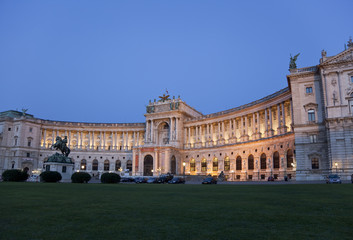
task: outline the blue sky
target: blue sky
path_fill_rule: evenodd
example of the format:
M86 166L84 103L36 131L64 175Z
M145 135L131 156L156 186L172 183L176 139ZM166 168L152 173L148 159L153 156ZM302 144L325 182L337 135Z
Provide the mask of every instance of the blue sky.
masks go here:
M171 95L181 96L182 100L204 114L214 113L254 101L286 87L290 54L301 53L297 62L299 68L318 64L322 48L327 51L328 57L344 50L344 45L353 34L352 21L353 1L259 1L193 0L99 1L82 0L38 1L30 0L22 1L0 0L0 78L1 86L0 111L29 108L28 113L44 119L85 122L143 122L146 104L168 90Z

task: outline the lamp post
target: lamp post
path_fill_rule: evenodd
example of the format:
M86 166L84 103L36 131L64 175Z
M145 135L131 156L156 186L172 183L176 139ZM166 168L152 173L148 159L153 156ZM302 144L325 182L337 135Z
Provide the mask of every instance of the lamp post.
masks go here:
M234 181L234 170L231 170L232 176L232 181Z
M337 166L338 168L338 163L336 162L335 161L336 173L336 175L338 171Z
M151 172L153 177L154 170L152 168Z
M185 168L186 164L184 160L183 165L183 175L185 181Z

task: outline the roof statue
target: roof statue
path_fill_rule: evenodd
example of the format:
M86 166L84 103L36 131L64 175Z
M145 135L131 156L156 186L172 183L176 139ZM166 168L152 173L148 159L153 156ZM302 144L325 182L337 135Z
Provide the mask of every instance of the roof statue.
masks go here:
M347 45L349 49L350 48L353 47L353 43L352 38L351 36L350 38Z
M25 116L26 116L26 112L29 110L27 109L22 108L22 115Z
M290 53L290 60L289 69L295 69L297 68L296 61L298 57L300 54L299 52L298 54L293 57L292 56Z
M171 100L169 99L170 95L168 94L168 90L166 88L166 94L163 94L163 96L159 96L160 100L158 100L163 102L167 100Z

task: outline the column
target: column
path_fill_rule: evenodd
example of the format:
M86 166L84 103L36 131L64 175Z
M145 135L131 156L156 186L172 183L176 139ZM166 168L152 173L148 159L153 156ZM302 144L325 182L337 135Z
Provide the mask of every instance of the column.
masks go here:
M71 131L69 130L68 136L69 134L68 139L68 147L71 147Z
M213 141L213 123L210 124L211 132L211 141Z
M55 133L53 128L52 133L52 144L56 143L55 142Z
M208 123L207 125L206 123L206 135L205 133L206 139L206 143L208 141L210 133L209 135L210 128Z
M248 118L246 114L244 118L245 122L245 135L248 136L249 135L248 132Z
M187 129L185 126L184 131L184 142L186 145L186 147L188 142L187 135Z
M95 135L93 130L92 135L92 149L96 150L95 149Z
M267 134L268 130L268 115L267 111L268 111L266 107L265 110L265 122L264 120L265 127L265 131Z
M150 125L151 133L151 141L154 142L154 133L153 129L154 127L154 123L152 119L151 122L151 127Z
M258 110L257 115L257 131L256 132L260 133L260 115Z
M140 132L137 132L137 140L136 145L139 146L140 146Z
M285 127L286 127L286 118L285 111L284 102L281 103L282 111L282 126Z
M280 104L277 104L277 109L278 123L278 128L280 128L282 126L281 121L280 108Z
M145 142L148 142L149 136L149 121L150 120L146 121L145 136Z
M245 134L244 129L244 125L243 116L241 116L241 129L240 127L241 132L241 136L244 136Z
M272 131L273 130L272 123L272 109L270 106L269 110L269 114L270 124L270 130Z
M46 129L44 129L43 143L43 147L46 148Z
M179 139L178 132L178 126L179 122L178 117L176 117L175 130L175 140L178 140Z
M191 132L190 127L188 127L188 141L189 145L191 142L191 137L190 134L191 136L190 130ZM192 146L190 146L190 147L191 147Z
M252 116L252 134L254 135L256 131L256 128L255 123L256 125L255 120L255 113L253 113Z
M225 125L223 120L222 122L221 125L222 123L221 128L221 134L223 140L225 136Z
M173 138L173 118L169 118L169 140L170 142Z

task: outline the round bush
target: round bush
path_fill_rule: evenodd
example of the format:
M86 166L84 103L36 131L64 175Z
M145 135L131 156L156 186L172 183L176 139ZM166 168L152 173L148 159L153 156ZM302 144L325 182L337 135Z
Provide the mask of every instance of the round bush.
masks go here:
M89 180L90 182L91 176L89 173L83 172L75 172L71 177L72 183L88 183Z
M40 174L40 181L43 182L59 182L62 178L61 174L59 172L55 171L45 171Z
M9 169L11 170L6 170L2 173L2 177L3 181L7 181L20 182L25 181L27 180L29 176L26 172L16 169Z
M119 175L115 173L104 173L103 175L102 173L101 179L101 183L119 183L121 178L120 175Z

